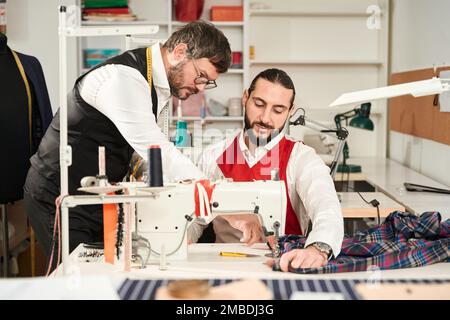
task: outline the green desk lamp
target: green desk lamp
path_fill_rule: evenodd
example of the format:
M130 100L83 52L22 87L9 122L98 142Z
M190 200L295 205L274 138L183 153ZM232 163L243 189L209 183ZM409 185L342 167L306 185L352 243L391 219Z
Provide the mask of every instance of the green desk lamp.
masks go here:
M362 104L360 108L356 108L347 112L336 115L334 119L337 129L341 129L341 122L345 120L347 126L348 119L351 119L348 125L358 128L366 130L374 131L374 126L373 122L369 118L370 114L371 102ZM347 142L346 142L343 149L343 163L338 166L337 172L342 173L357 173L361 172L361 166L357 165L347 164L346 161L349 157L349 148Z

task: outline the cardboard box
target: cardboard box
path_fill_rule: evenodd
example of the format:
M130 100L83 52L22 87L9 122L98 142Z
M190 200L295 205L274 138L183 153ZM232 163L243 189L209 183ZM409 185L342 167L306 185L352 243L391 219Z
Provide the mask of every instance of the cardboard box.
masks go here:
M212 6L211 9L211 21L243 21L243 7L241 6Z

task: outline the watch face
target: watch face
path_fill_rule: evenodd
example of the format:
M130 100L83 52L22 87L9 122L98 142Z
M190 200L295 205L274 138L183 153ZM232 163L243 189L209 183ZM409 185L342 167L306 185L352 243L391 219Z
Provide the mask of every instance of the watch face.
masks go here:
M321 242L317 242L316 245L318 249L324 252L330 253L329 252L331 251L331 247L330 246L326 244Z

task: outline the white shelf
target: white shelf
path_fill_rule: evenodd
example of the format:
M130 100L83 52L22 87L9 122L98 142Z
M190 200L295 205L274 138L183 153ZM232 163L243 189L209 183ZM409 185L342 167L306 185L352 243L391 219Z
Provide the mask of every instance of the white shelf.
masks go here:
M70 37L92 37L96 36L99 37L108 36L131 35L148 35L157 33L159 30L159 25L154 25L146 24L144 25L113 25L105 26L107 25L89 26L82 26L75 28L67 28L63 31L65 36Z
M244 22L240 21L207 21L218 27L242 27L244 26ZM172 26L182 26L188 23L186 22L176 21L172 21Z
M202 118L198 116L187 116L185 117L180 117L182 118L176 117L174 117L170 120L175 121L181 120L188 121L200 121L202 120L212 122L210 121L230 122L242 121L243 120L243 116L234 117L232 116L208 116L204 118Z
M244 70L242 69L228 69L228 71L223 75L230 74L243 74L244 72ZM82 68L81 71L81 73L84 73L90 70L92 68Z
M223 75L230 74L242 74L244 73L243 69L228 69L228 71ZM84 73L90 70L92 68L82 68L81 71L81 73Z
M242 69L228 69L227 73L232 74L243 74L244 72L244 70Z
M250 16L273 17L333 17L367 17L371 15L363 11L337 11L333 12L327 11L290 11L280 10L264 9L256 10L257 9L250 11Z
M250 60L250 65L271 65L275 64L288 65L381 65L383 62L379 60Z
M83 26L114 26L121 25L119 26L126 25L152 25L167 26L169 22L165 21L150 21L146 20L124 21L101 21L83 20L81 24Z

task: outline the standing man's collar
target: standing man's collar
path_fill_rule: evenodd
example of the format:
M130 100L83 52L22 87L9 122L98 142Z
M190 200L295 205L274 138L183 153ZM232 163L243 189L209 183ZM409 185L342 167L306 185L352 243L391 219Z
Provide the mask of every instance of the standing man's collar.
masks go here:
M154 85L159 88L164 89L170 90L169 81L168 83L167 73L165 69L161 53L161 44L158 42L152 45L152 71L153 69L152 76Z

